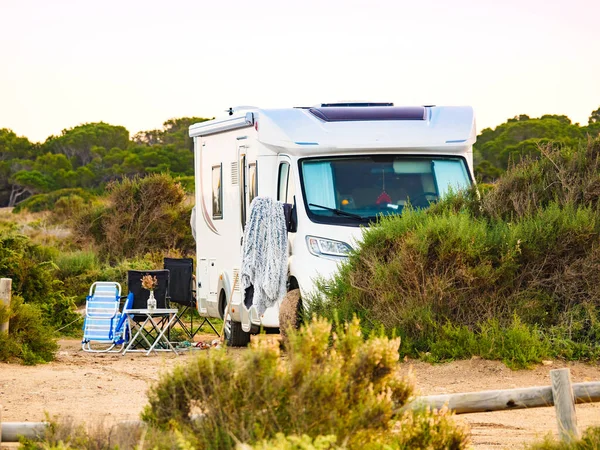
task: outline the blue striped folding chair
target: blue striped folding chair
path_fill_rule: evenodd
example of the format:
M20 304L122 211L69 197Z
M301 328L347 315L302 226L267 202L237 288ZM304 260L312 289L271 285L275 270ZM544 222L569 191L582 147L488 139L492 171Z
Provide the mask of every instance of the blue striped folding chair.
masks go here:
M121 285L116 282L94 282L90 288L89 294L86 299L86 313L83 330L82 350L89 352L121 352L130 335L129 325L125 315L118 310L121 296ZM131 303L134 297L128 295L127 303Z

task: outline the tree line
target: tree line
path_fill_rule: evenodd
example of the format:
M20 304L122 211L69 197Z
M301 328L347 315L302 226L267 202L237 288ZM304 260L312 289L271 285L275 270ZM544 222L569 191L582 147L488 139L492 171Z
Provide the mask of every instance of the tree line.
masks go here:
M185 181L187 176L190 187L193 174L193 143L188 134L188 129L191 124L204 121L209 119L194 117L186 117L167 120L162 129L139 132L132 137L126 128L101 122L84 124L65 130L58 136L50 136L43 144L31 143L27 138L18 136L10 129L0 129L0 207L14 206L36 194L55 193L52 202L64 195L71 195L75 192L101 193L109 182L156 173L168 173ZM551 141L559 145L572 146L600 134L600 108L592 112L585 127L573 122L566 115L544 115L538 118L531 118L526 115L519 115L494 128L485 128L481 132L474 147L475 174L478 180L491 183L506 170L510 164L528 156L538 157L540 144Z
M32 195L77 188L100 193L109 182L154 173L169 173L175 177L193 177L193 143L188 134L188 129L191 124L208 120L204 118L190 117L167 120L163 125L163 129L139 132L132 137L126 128L101 122L84 124L65 130L58 136L50 136L43 144L31 143L27 138L18 136L10 129L0 129L0 207L15 206Z
M527 115L518 115L493 129L485 128L481 132L474 147L474 160L476 177L481 181L489 182L494 180L504 173L510 164L520 161L524 157L539 157L539 146L552 142L557 145L568 146L576 146L587 140L588 136L594 138L600 134L600 107L591 113L586 127L573 122L566 115L544 115L539 118L531 118Z

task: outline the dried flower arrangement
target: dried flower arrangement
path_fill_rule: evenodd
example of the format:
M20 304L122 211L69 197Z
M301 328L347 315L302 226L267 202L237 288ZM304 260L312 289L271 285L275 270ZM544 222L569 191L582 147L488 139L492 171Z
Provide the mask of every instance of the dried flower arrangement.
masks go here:
M143 288L151 291L155 289L158 285L158 281L156 277L149 274L147 274L142 277L142 286Z

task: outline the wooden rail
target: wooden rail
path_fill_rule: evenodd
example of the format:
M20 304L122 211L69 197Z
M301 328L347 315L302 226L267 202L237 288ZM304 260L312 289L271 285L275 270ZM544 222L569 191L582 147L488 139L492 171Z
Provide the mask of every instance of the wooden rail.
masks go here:
M530 408L555 406L558 428L562 440L568 442L579 437L574 404L600 402L600 382L571 383L569 368L564 369L556 369L550 371L552 386L536 387L514 389L438 395L419 397L402 409L417 409L427 407L439 409L446 406L456 414L464 414Z
M554 405L552 386L523 388L504 390L495 390L476 392L438 395L419 397L404 408L429 407L439 409L445 405L456 414L465 414L506 410L542 407L549 407ZM600 402L600 382L589 382L587 383L576 383L572 384L574 399L576 404Z

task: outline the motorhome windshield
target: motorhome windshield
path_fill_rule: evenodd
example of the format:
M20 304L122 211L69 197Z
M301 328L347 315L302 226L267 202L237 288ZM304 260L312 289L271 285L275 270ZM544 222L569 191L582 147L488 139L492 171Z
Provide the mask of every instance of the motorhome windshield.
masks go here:
M313 222L350 225L365 225L382 215L396 214L401 213L405 205L409 204L417 208L427 207L452 190L456 191L469 186L471 182L465 160L459 157L412 157L392 155L374 155L345 157L304 159L300 161L300 166L303 194L309 217Z

